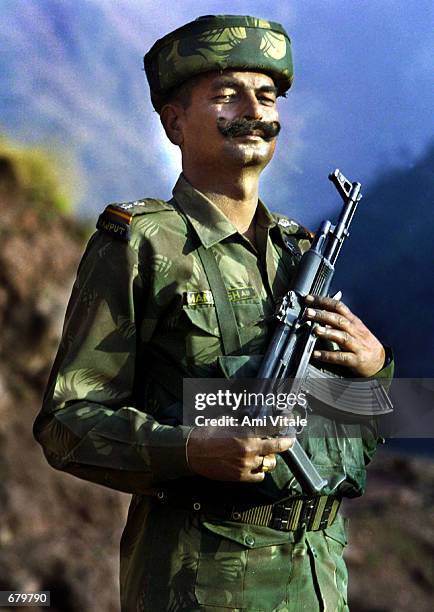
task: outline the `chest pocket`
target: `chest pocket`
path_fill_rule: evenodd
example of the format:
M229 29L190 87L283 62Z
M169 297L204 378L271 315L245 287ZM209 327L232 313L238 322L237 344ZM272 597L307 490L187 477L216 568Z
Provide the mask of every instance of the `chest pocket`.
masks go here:
M220 336L220 331L215 306L213 305L195 306L183 305L183 311L193 326L197 327L208 334L216 336ZM232 302L232 306L237 326L240 330L253 327L263 316L259 299L254 301L244 302Z
M187 319L186 323L191 325L191 333L197 335L212 336L219 337L220 335L218 323L214 306L210 305L195 307L184 305L183 308L183 316Z
M183 305L182 310L182 317L187 328L186 339L186 351L188 356L198 358L201 362L203 357L207 362L209 355L209 351L215 352L215 357L221 354L221 333L215 306L211 304L197 306ZM239 336L241 344L245 345L262 331L257 325L261 318L261 308L259 300L254 301L249 299L249 303L241 301L231 303Z

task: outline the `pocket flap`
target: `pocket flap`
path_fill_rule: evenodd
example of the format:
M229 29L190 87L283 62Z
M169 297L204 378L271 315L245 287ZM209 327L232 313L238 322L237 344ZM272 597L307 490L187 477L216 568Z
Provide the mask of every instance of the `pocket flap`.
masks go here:
M269 546L283 544L294 541L294 534L291 532L283 532L266 527L261 527L253 525L235 523L230 521L224 522L217 522L203 521L202 526L213 533L233 541L247 548L254 549Z
M191 307L184 305L183 307L183 311L193 325L210 335L219 336L219 331L216 314L214 306L209 305L198 307Z
M257 372L261 363L263 355L256 354L254 355L242 355L238 356L226 355L222 355L218 357L218 363L224 375L227 379L238 378L255 378Z

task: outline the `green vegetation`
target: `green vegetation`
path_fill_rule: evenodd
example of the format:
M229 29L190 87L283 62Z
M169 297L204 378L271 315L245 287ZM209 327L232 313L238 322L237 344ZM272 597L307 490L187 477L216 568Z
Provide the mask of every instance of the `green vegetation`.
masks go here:
M40 147L20 145L12 142L5 137L0 135L0 162L9 169L18 184L38 206L48 207L69 215L73 209L72 199L61 186L63 182L56 160L47 151Z

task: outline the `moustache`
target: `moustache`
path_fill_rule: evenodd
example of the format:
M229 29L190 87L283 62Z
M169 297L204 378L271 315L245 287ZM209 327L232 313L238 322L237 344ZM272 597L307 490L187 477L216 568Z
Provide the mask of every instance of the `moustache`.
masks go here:
M281 127L279 121L265 122L260 120L240 119L236 119L232 121L228 121L222 118L217 118L217 127L224 137L229 138L240 136L249 135L254 133L258 134L267 141L273 139L279 134Z

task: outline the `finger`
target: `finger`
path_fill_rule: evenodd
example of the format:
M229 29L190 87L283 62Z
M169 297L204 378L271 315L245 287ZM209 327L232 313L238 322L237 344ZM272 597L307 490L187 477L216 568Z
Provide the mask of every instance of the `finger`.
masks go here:
M309 307L313 307L330 311L334 312L343 316L349 320L349 321L353 321L356 317L352 312L341 300L335 299L331 297L317 296L307 295L305 300Z
M323 327L319 325L314 328L314 333L318 336L325 339L336 342L340 347L349 351L355 352L357 346L354 338L351 334L346 331L341 331L334 329L330 327Z
M350 331L351 327L351 322L343 315L332 312L325 310L319 310L311 308L306 309L306 316L309 320L316 321L322 324L323 326L328 325L336 329L339 329L345 331Z
M273 438L261 440L261 447L259 453L260 455L264 456L277 453L281 453L287 450L292 447L295 438L291 437L281 437L279 438Z
M265 472L260 472L254 473L256 472L252 472L247 475L241 479L244 482L260 482L264 480L265 476Z
M315 350L313 353L313 357L319 361L331 364L340 365L353 368L357 366L357 359L355 354L350 352L338 351L331 351Z
M254 473L257 472L262 471L261 469L263 464L264 458L264 456L260 455L256 457L254 461L254 464L251 471Z
M262 465L261 467L262 471L272 471L276 468L277 462L276 455L274 454L270 454L263 457Z
M271 471L275 469L277 463L275 453L263 456L259 456L256 458L254 468L253 466L252 472L256 472L260 471L264 472Z

